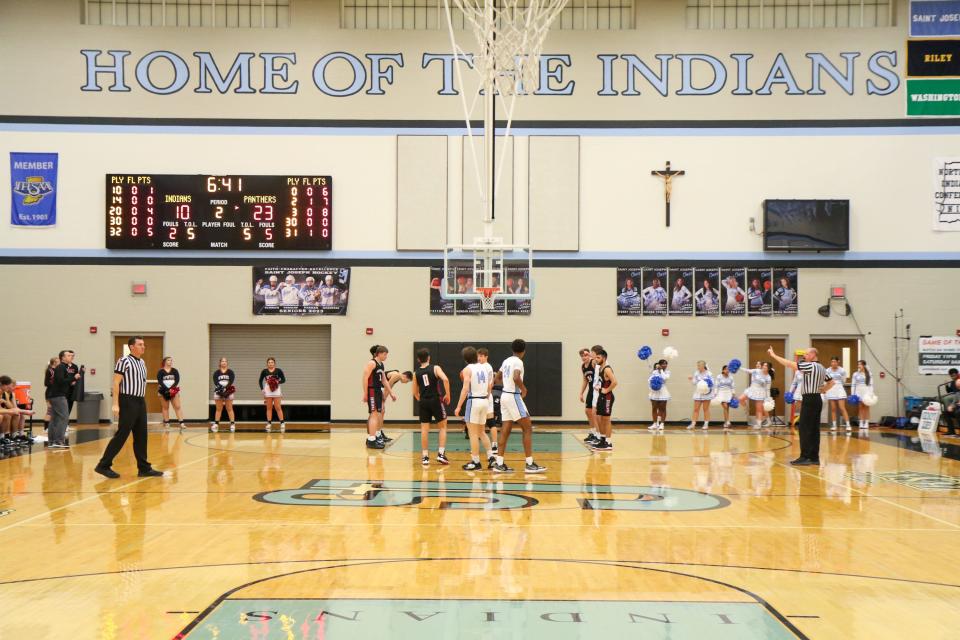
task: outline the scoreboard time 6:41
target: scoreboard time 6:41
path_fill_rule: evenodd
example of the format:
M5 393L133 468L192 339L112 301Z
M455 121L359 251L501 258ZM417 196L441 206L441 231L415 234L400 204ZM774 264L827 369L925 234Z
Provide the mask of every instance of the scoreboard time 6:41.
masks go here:
M156 175L106 174L106 249L260 250L330 250L332 246L332 178L327 176L209 175Z

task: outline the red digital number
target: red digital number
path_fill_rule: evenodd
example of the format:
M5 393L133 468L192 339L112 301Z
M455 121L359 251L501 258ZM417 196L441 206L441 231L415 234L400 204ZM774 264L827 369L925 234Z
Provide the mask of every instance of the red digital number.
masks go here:
M254 205L253 214L253 219L256 221L273 221L273 205L257 205Z

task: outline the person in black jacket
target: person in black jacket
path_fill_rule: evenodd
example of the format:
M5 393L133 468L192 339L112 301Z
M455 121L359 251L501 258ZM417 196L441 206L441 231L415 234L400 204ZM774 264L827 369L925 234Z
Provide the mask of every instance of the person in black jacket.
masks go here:
M214 387L215 417L210 428L211 432L218 432L219 422L225 405L230 421L230 432L235 431L235 417L233 404L235 391L234 383L236 379L235 373L229 367L227 359L222 357L219 362L219 367L213 373L212 378Z
M168 356L164 358L161 369L157 371L158 391L161 405L164 428L169 428L169 414L171 405L176 414L181 430L185 429L181 406L180 389L180 375L178 370L173 367L173 358Z
M51 420L50 392L52 387L54 374L60 362L59 357L52 357L49 361L44 373L43 378L45 390L44 397L47 407L46 413L44 419L44 430L47 431Z
M280 431L285 432L285 426L283 410L281 405L282 393L281 387L286 381L283 371L276 366L276 360L272 356L266 360L266 367L261 371L258 384L263 394L266 407L266 419L265 432L271 432L273 413L274 409L280 421Z
M55 370L50 388L49 399L51 406L51 423L49 428L48 449L55 451L69 448L66 442L66 431L68 426L70 405L68 400L73 392L73 388L81 376L78 368L73 362L75 353L71 350L64 350L59 353L60 363Z

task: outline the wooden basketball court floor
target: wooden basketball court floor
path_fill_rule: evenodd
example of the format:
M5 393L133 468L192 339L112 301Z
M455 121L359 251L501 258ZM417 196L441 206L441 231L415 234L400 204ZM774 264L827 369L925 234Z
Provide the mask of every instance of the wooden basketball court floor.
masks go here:
M32 454L0 460L0 638L336 639L395 638L955 638L960 637L960 581L952 551L960 539L960 463L950 458L954 446L918 441L915 434L823 435L822 467L789 467L798 445L789 434L649 432L619 429L612 454L594 455L579 442L583 431L542 428L535 437L536 460L549 468L542 477L517 472L502 477L460 470L468 455L462 434L450 433L450 467L420 467L418 432L389 428L396 440L384 451L368 453L359 428L334 428L333 433L208 433L196 428L150 434L150 458L168 477L137 479L129 443L114 466L124 477L108 481L92 471L106 440L97 438L56 454L35 446ZM509 451L507 461L522 466L521 454Z

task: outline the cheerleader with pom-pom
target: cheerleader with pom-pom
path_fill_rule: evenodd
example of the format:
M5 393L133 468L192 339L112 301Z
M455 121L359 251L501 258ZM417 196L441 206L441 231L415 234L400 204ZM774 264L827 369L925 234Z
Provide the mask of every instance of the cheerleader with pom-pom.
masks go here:
M835 382L823 397L828 400L831 420L831 431L838 431L838 426L839 414L842 414L845 424L846 431L851 432L852 428L847 410L847 395L843 386L847 376L846 372L840 365L840 359L837 357L832 357L830 367L826 369L827 379L831 379Z
M728 366L724 365L719 376L717 376L715 381L716 399L722 407L724 418L724 431L729 430L731 426L729 413L730 409L730 403L735 394L735 381L729 370Z
M711 374L704 360L697 361L697 370L688 378L694 386L693 403L693 415L690 423L687 428L689 430L695 429L698 416L702 410L703 418L702 430L708 430L710 417L710 404L715 394L714 382Z
M870 408L863 400L875 395L872 385L872 375L865 360L858 360L858 370L852 375L851 380L852 386L850 395L859 397L858 409L859 427L862 431L869 429L870 415Z
M650 387L649 398L651 402L653 419L653 423L647 430L654 431L663 431L666 419L666 408L671 396L666 384L670 377L667 359L662 359L655 363L652 373L648 379L648 383Z
M770 420L765 405L766 401L770 396L770 388L775 375L771 362L757 362L755 369L743 369L750 377L750 385L740 399L741 405L749 398L754 408L756 420L755 429L770 426Z

